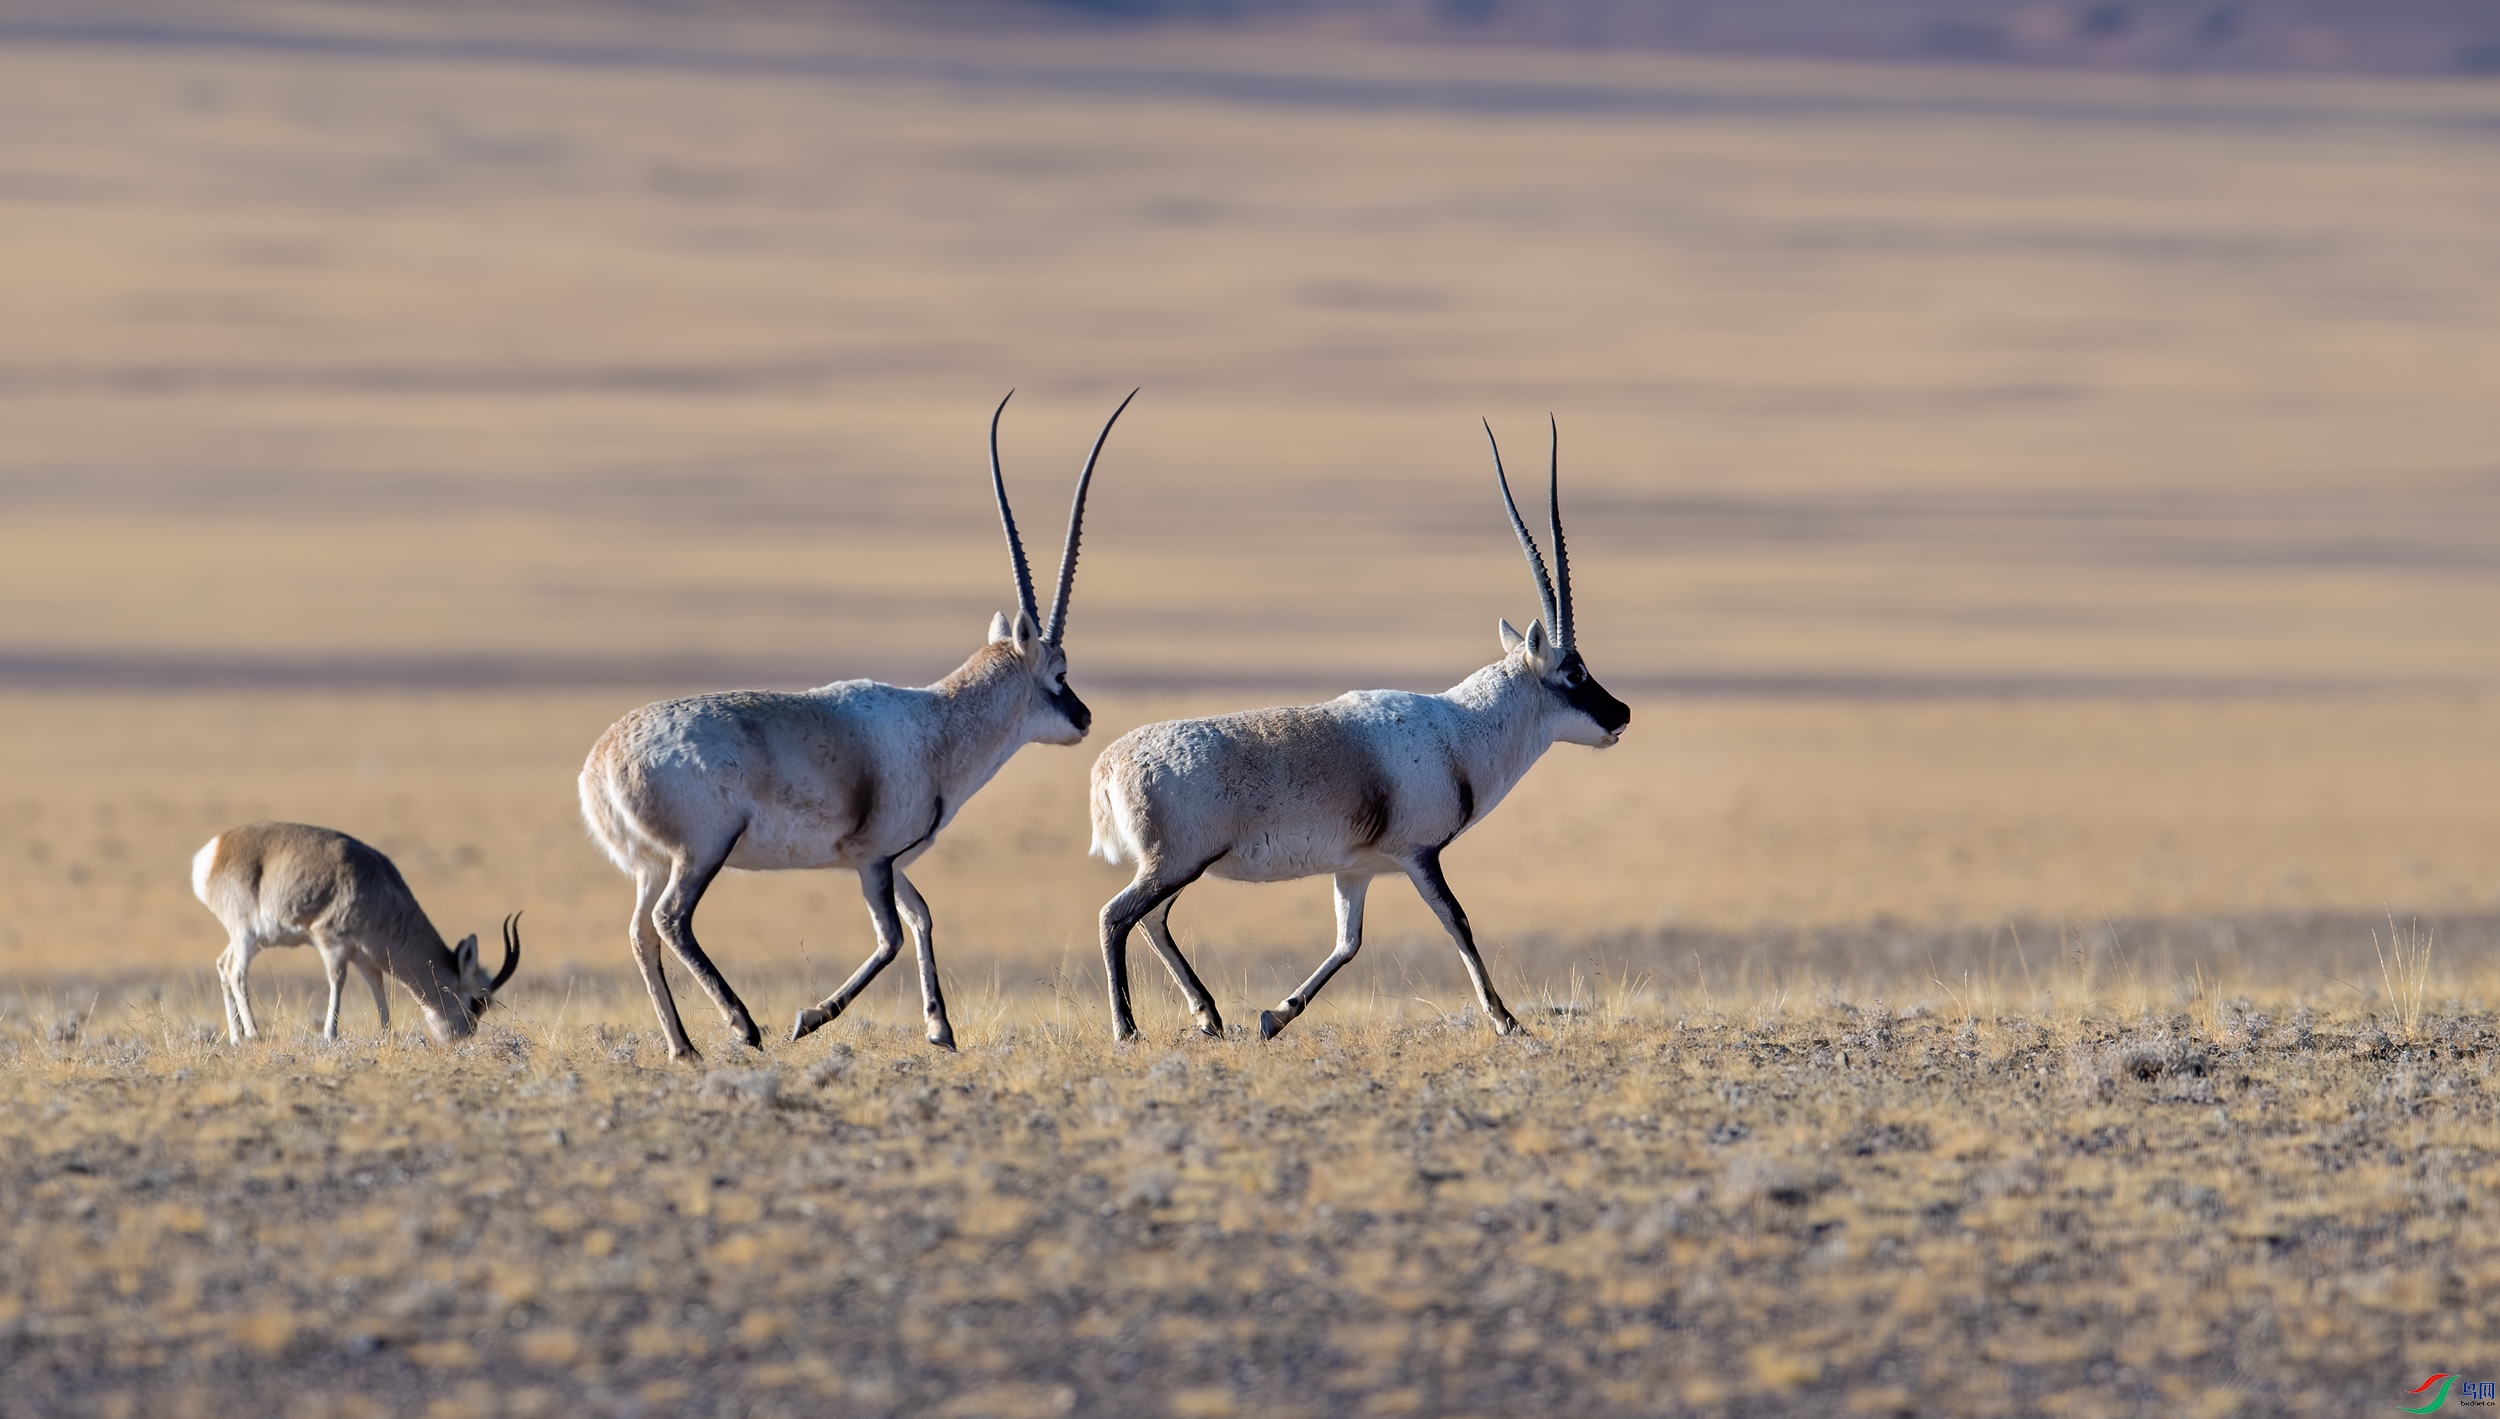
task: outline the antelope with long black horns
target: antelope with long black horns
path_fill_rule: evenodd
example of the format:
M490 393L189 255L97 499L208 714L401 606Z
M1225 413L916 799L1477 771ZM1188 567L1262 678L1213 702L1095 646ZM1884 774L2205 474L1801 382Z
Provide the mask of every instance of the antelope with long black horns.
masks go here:
M954 1047L936 970L929 907L903 871L1022 744L1077 744L1090 728L1091 712L1068 687L1062 646L1090 479L1122 402L1095 440L1076 485L1052 609L1044 622L1000 470L997 437L1004 398L989 426L993 488L1010 552L1019 609L994 617L986 644L938 684L916 689L852 679L801 692L732 691L651 704L623 716L594 745L578 781L582 807L593 837L638 886L628 937L674 1059L695 1055L663 975L662 942L707 990L729 1027L751 1048L761 1037L747 1009L697 943L691 919L705 891L723 868L758 871L840 867L857 872L877 938L875 953L829 997L797 1013L793 1042L832 1021L898 955L906 922L917 950L927 1041Z
M1333 873L1338 932L1335 950L1282 1003L1260 1014L1260 1037L1269 1039L1293 1020L1360 948L1365 894L1373 877L1396 872L1411 880L1455 943L1485 1015L1501 1035L1521 1030L1488 978L1466 914L1444 879L1440 857L1449 844L1491 811L1552 743L1612 746L1630 720L1630 710L1591 677L1577 646L1558 490L1558 429L1552 429L1548 508L1554 559L1552 576L1515 504L1494 443L1497 484L1537 585L1542 614L1523 635L1501 620L1502 657L1441 694L1359 690L1321 704L1148 724L1118 739L1099 756L1092 773L1093 852L1114 864L1134 863L1134 881L1102 908L1100 926L1116 1040L1135 1036L1126 965L1128 933L1141 923L1206 1035L1223 1033L1218 1008L1170 936L1169 913L1179 892L1203 875L1260 883Z

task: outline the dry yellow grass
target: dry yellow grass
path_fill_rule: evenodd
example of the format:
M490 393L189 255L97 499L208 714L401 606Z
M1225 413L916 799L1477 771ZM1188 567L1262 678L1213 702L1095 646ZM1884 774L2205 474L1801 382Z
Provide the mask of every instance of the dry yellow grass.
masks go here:
M1357 1009L1268 1043L1159 1040L1113 1053L1040 1007L988 1011L956 1057L920 1045L908 1005L769 1060L716 1054L711 1073L661 1063L629 983L522 993L472 1045L304 1037L300 1014L245 1051L205 1040L197 1001L65 1031L0 1034L0 1174L16 1203L0 1251L0 1413L1019 1414L2354 1413L2490 1349L2500 1251L2473 1219L2498 1202L2489 1014L2433 1009L2408 1043L2368 1011L2206 1000L2178 1010L2078 1011L1978 1001L1971 1017L1826 999L1679 1014L1635 995L1531 1016L1528 1039Z

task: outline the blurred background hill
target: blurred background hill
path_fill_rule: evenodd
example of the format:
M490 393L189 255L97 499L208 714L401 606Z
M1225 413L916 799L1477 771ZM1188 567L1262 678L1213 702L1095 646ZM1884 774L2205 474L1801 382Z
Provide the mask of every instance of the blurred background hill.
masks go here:
M1479 418L1532 478L1557 415L1586 650L1640 717L1622 750L1557 753L1453 860L1490 941L1550 932L1517 968L1545 979L1594 941L1652 971L1823 960L1761 945L1803 927L1864 933L1915 980L2010 943L1998 923L2161 923L2183 942L2369 941L2357 921L2495 909L2490 686L2500 678L2500 84L2463 74L2479 8L2240 5L2229 42L2164 59L2189 11L1890 6L1095 7L0 1L0 965L17 974L206 962L217 942L182 873L210 832L261 814L336 823L394 852L443 919L475 925L527 904L540 959L618 963L623 883L583 842L570 777L601 724L667 690L940 675L1012 597L986 481L984 426L1006 389L1006 471L1045 561L1084 445L1123 393L1145 386L1105 453L1069 634L1074 683L1103 711L1095 746L1144 717L1381 685L1442 689L1497 653L1492 622L1535 606L1495 498ZM1082 751L1021 755L927 864L955 969L1085 966L1093 911L1121 874L1083 860ZM865 951L849 884L802 874L740 883L705 909L726 958L820 966ZM1329 912L1316 882L1191 907L1241 950L1214 973L1300 969ZM1412 896L1389 893L1377 929L1447 963ZM2296 52L2271 38L2341 17L2351 41ZM2008 36L1935 48L1956 17Z
M399 0L431 23L523 23L586 19L605 24L867 22L893 27L984 29L1157 26L1359 39L1913 62L1984 62L2142 70L2486 75L2500 72L2500 17L2485 0L910 0L531 0L502 4ZM10 11L67 20L222 18L240 12L319 24L322 3L253 6L225 0L105 0L99 4L15 0ZM332 4L332 11L372 11L377 6Z
M1109 451L1073 627L1079 678L1114 686L1448 684L1494 651L1490 622L1531 604L1491 493L1479 417L1533 470L1546 413L1560 417L1594 663L1635 689L2292 689L2477 685L2500 670L2500 407L2490 235L2500 222L2500 84L1793 63L1663 53L1622 7L1240 7L1157 20L1115 7L294 3L26 6L0 6L0 417L0 684L622 683L934 676L970 647L1007 587L983 480L985 415L1008 387L1007 464L1031 526L1049 525L1090 430L1131 384L1147 389ZM1571 15L1619 47L1565 48ZM1445 31L1519 39L1511 45L1412 42Z

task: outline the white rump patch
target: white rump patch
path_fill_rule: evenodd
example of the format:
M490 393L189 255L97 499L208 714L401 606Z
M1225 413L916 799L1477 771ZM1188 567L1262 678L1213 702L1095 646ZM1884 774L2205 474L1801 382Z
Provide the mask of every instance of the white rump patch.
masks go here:
M204 904L215 908L209 897L209 881L215 866L222 839L221 834L210 839L195 855L192 862L191 882L195 896Z

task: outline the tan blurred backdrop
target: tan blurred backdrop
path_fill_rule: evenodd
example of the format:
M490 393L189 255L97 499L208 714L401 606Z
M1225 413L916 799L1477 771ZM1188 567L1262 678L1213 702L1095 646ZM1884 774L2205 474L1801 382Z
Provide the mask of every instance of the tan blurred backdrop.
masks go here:
M970 650L1010 590L982 472L987 409L1012 385L1005 460L1035 542L1051 542L1084 440L1131 384L1146 387L1106 453L1069 635L1075 683L1104 713L1088 750L1030 750L966 814L924 874L959 969L1081 970L1113 871L1085 862L1079 784L1093 748L1142 717L1376 684L1441 689L1496 652L1491 623L1535 604L1493 499L1479 416L1533 469L1547 411L1560 417L1586 649L1640 718L1614 754L1561 750L1463 851L1456 885L1522 972L1707 931L2411 912L2477 917L2500 907L2488 750L2500 591L2500 96L2487 85L1862 68L1512 48L1361 44L1169 27L935 33L832 12L655 19L583 4L500 10L231 3L83 25L0 14L0 974L105 974L206 961L218 940L181 878L189 850L224 823L261 813L335 823L394 851L446 925L528 904L547 959L617 964L626 890L573 825L570 774L614 714L670 687L935 676ZM850 878L740 879L715 894L709 931L732 960L855 958L867 935ZM1179 922L1261 963L1325 933L1325 887L1197 893ZM1427 920L1400 896L1378 930L1428 944Z

